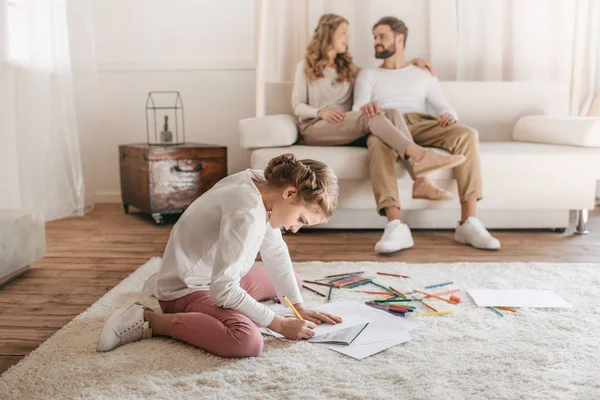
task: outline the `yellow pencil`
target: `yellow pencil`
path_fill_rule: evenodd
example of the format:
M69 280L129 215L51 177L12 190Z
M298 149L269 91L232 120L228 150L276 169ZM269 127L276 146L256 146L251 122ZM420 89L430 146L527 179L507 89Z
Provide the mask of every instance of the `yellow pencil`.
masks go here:
M283 298L289 306L294 313L297 318L301 320L304 320L298 312L293 305L286 296L283 296Z
M419 316L438 316L443 315L450 314L454 312L454 310L442 310L444 311L430 312L416 313L412 313L412 316L418 317Z

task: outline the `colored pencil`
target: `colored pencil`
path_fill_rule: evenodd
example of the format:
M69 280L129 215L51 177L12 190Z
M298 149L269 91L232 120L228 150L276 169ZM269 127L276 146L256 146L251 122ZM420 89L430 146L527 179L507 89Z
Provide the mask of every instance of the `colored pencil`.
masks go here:
M501 306L497 306L496 308L512 312L518 312L515 309L507 307Z
M402 305L399 305L385 304L392 309L401 309L412 310L416 309L415 307Z
M434 312L437 312L438 310L428 304L424 302L421 303L427 308Z
M409 278L411 277L403 275L397 274L387 273L381 272L377 272L378 275L382 275L389 276L405 278Z
M387 305L378 304L376 303L366 302L365 304L374 308L375 308L387 311L391 311L399 313L407 313L412 311L411 309L405 308L391 307Z
M364 271L358 271L360 272L345 273L341 274L329 275L324 278L342 277L341 276L355 275L364 274Z
M434 293L434 295L439 296L447 295L449 294L453 294L461 291L459 290L461 289L454 289L456 290L452 290L444 292L440 292ZM427 299L430 296L426 296Z
M373 285L381 288L385 290L390 293L393 293L388 287L381 285L373 281L371 281L371 285L372 283Z
M413 300L409 299L387 299L385 300L381 299L377 299L379 300L374 300L375 302L379 303L383 303L400 302L410 302Z
M364 277L355 275L351 275L351 276L346 277L329 281L329 283L333 284L334 286L344 284L351 282L359 281L365 279Z
M366 302L365 304L371 307L389 312L392 312L400 314L405 314L411 311L412 310L402 309L392 309L385 305L375 304Z
M371 281L367 278L362 277L358 277L350 280L337 283L337 285L344 286L346 286L361 282L369 282Z
M411 315L416 317L427 316L438 316L450 314L454 312L454 310L442 310L444 311L430 312L416 313L412 313Z
M307 280L302 281L305 283L317 284L318 285L330 287L334 285L329 283L324 283L315 281Z
M305 285L302 285L302 287L318 295L323 297L327 297L326 295L320 292Z
M404 317L409 313L402 312L398 312L395 310L387 310L387 312L395 316L399 316Z
M334 284L335 287L343 287L359 282L361 282L365 279L361 277L357 278L354 278L350 280L337 283Z
M425 289L429 289L439 287L449 285L454 283L451 281L447 282L446 282L438 284L433 285L425 286Z
M430 297L438 299L446 302L452 304L457 304L456 302L446 299L442 297L415 289L414 288L414 292L429 296Z
M346 282L355 279L362 278L361 276L357 275L348 275L350 276L346 276L339 278L337 278L331 279L327 282L334 285L340 283Z
M363 291L357 291L355 292L362 293L376 295L389 295L389 292L381 292Z
M329 289L329 292L327 298L327 302L329 302L331 298L333 287L332 285Z
M488 308L497 314L502 317L504 316L497 308L493 307L490 307Z
M371 281L368 279L364 279L366 280L361 281L345 286L347 288L353 288L364 285L369 284Z
M301 320L303 320L303 319L296 309L287 297L288 296L283 296L283 298L294 313L296 317L297 318Z
M408 298L407 297L399 291L390 286L389 289L393 291L393 292L399 296L404 299Z

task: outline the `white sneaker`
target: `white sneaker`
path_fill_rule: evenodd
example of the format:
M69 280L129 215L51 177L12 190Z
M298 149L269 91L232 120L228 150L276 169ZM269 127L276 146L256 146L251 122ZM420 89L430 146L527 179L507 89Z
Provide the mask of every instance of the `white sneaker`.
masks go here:
M494 238L486 229L481 221L475 217L469 217L462 225L458 223L456 228L454 237L457 242L470 245L478 249L495 250L499 249L501 245L498 239Z
M406 224L402 223L398 220L392 220L386 226L382 238L375 244L375 251L381 254L391 253L413 247L414 243L410 229Z
M111 315L106 322L100 336L97 346L97 351L100 352L110 351L119 346L129 343L152 337L152 331L149 327L149 323L144 320L144 313L145 307L138 302L122 307Z

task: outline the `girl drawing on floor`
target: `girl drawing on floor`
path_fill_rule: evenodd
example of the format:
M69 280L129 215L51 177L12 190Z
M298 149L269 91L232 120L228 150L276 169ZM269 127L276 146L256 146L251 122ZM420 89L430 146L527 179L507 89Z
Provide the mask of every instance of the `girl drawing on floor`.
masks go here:
M164 254L159 272L148 279L143 291L158 298L162 313L156 312L137 303L127 305L114 313L106 322L98 342L97 351L108 351L124 344L155 336L172 337L222 357L244 357L259 356L263 347L263 339L257 325L264 326L291 339L307 339L313 336L315 324L341 322L341 318L326 313L308 310L303 307L300 291L301 282L294 272L288 249L282 237L281 229L296 231L302 227L323 223L331 217L337 205L338 189L337 179L332 170L324 164L313 160L298 160L291 154L285 154L271 160L264 172L248 170L229 176L221 181L191 204L173 228ZM287 296L304 320L280 317L259 301L276 297ZM252 267L259 251L265 267Z

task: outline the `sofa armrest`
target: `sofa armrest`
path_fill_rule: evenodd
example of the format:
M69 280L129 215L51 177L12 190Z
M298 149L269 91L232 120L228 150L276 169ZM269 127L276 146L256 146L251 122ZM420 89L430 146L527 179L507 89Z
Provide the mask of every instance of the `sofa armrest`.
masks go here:
M244 148L256 148L273 147L290 146L297 142L298 136L298 130L295 117L284 114L277 114L268 116L244 119L239 121L239 125L241 137L241 146Z
M543 116L528 116L520 118L515 125L513 132L513 140L517 141L585 147L600 147L600 118L590 117L569 117Z

